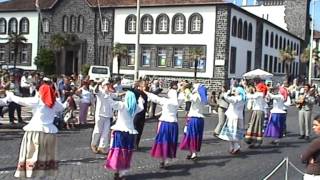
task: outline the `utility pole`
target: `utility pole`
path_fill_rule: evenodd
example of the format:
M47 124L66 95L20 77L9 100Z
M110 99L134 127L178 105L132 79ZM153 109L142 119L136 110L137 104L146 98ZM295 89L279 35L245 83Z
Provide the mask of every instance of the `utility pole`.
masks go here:
M134 67L134 79L137 80L139 79L139 69L140 51L139 53L140 45L140 0L137 0L137 4L136 21L136 36L135 53L135 57L134 62L135 60Z

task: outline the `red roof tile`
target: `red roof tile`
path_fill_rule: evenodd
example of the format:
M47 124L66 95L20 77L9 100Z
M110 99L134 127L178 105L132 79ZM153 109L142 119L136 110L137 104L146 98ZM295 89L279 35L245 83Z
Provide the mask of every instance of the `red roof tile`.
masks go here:
M318 31L314 30L313 39L320 39L320 31Z
M1 2L0 5L0 11L35 11L36 9L36 8L35 4L36 0L8 0L10 1ZM59 0L39 0L39 5L41 8L42 9L49 9Z

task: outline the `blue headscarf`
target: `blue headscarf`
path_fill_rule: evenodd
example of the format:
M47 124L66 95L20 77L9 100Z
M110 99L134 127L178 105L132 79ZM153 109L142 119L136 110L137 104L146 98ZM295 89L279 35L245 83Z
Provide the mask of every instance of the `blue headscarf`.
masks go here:
M135 113L137 106L137 100L134 93L131 91L127 91L125 97L125 103L127 110L131 117L132 117L136 114Z
M207 105L208 103L207 88L202 84L200 84L198 88L198 92L200 96L201 103L204 105Z
M236 88L236 90L239 94L241 97L242 101L246 101L246 94L245 90L241 87L240 86Z

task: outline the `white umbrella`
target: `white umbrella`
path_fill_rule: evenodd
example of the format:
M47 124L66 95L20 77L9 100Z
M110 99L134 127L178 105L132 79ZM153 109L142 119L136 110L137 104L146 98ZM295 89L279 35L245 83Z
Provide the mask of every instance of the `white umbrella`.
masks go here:
M253 70L244 74L243 73L243 78L248 79L252 79L259 78L264 80L269 79L271 79L273 76L274 75L270 73L260 69L256 69L254 70Z

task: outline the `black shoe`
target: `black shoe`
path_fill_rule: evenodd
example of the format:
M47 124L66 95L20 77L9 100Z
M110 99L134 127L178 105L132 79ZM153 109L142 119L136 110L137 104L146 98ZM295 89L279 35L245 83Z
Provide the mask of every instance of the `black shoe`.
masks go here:
M308 140L311 138L309 136L305 136L305 140L309 141Z
M161 169L165 169L166 167L164 162L161 162L159 168Z
M304 135L300 135L298 139L304 139L306 137Z
M186 158L188 160L192 159L191 158L191 155L187 155Z

